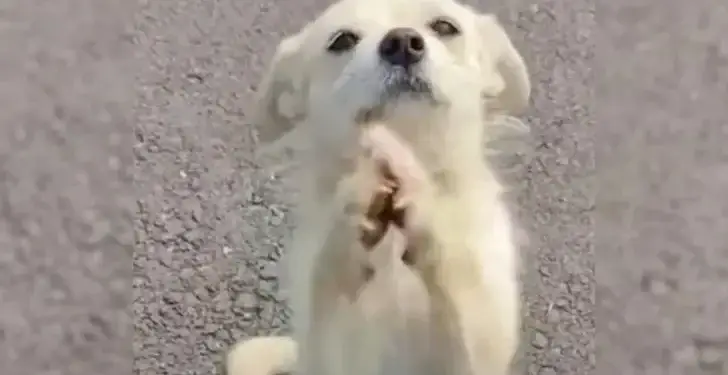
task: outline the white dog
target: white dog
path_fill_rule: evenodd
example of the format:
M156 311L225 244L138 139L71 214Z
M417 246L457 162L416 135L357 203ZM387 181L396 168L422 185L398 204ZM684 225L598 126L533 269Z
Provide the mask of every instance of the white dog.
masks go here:
M258 337L238 343L227 356L228 375L271 375L290 371L303 375L506 375L518 344L520 313L517 259L510 219L501 197L501 187L483 157L483 143L489 139L488 118L517 113L528 105L530 84L524 62L493 14L481 14L453 0L343 0L330 6L319 18L280 44L262 90L259 137L265 142L278 141L283 135L294 133L307 137L310 147L304 161L300 215L289 251L290 300L293 311L293 337ZM412 250L410 267L401 264L394 242L403 239L388 235L371 254L361 241L361 221L381 177L368 161L383 161L391 166L401 186L395 204L405 207L404 240ZM381 123L385 128L363 129L367 123ZM360 148L363 138L368 140L369 155ZM371 265L374 255L379 255L387 261ZM366 278L367 267L375 268L374 279Z

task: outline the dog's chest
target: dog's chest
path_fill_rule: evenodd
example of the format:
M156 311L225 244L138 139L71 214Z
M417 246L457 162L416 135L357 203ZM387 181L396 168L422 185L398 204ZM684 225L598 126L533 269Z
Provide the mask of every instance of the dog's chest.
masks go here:
M420 280L402 265L397 265L397 269L390 267L383 269L367 285L361 292L355 305L343 304L337 312L337 317L329 322L337 326L331 328L327 342L338 355L338 365L328 375L418 375L427 374L431 341L429 333L429 299Z

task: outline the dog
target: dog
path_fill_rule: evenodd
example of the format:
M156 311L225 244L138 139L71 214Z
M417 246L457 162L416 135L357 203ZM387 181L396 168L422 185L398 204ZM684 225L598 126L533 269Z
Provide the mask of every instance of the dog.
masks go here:
M518 344L520 317L518 258L513 225L502 198L503 188L483 156L485 143L491 136L489 119L518 114L528 106L531 87L526 65L496 17L452 0L342 0L328 7L317 19L280 43L260 90L259 112L255 120L260 141L270 145L288 138L309 146L302 158L301 195L297 221L287 255L293 333L291 337L258 337L238 342L226 356L227 375L271 375L282 373L309 375L459 374L506 375ZM363 223L373 224L367 217L382 183L381 161L392 169L400 186L388 198L405 214L400 231L388 230L374 246L362 241ZM377 255L385 260L372 264ZM406 264L399 259L408 253Z

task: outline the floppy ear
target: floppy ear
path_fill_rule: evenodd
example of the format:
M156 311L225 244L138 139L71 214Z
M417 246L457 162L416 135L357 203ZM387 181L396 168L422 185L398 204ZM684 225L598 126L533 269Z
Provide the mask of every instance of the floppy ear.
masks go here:
M506 32L494 14L483 14L478 17L480 35L483 45L481 49L480 63L483 72L484 94L489 112L513 115L517 114L525 110L529 103L531 87L528 71L523 58L512 43Z
M304 119L306 115L306 91L300 56L301 41L302 37L301 33L283 40L278 46L272 61L264 78L259 88L259 95L253 119L254 125L257 129L259 141L266 143L275 141L291 130L296 123Z

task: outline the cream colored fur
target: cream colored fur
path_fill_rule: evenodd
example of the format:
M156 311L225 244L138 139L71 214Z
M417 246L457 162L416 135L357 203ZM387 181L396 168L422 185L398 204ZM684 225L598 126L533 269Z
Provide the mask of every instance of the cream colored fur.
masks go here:
M494 16L480 13L452 0L342 0L329 7L320 17L280 44L262 89L259 115L256 120L262 142L277 142L286 134L296 133L295 142L307 145L299 183L302 189L297 225L287 250L289 292L293 316L293 337L255 337L239 343L227 355L227 375L272 375L288 371L303 375L506 375L518 343L520 315L517 257L511 221L501 197L502 188L483 157L483 145L491 136L488 122L493 116L515 114L528 106L530 84L523 60ZM373 113L390 131L407 144L426 176L412 197L413 225L418 228L416 265L407 268L399 259L391 234L370 254L357 241L363 188L375 182L371 170L351 162L357 158L362 127L358 120L362 113ZM412 27L423 36L427 50L425 58L417 65L416 74L429 84L428 96L386 97L391 81L391 73L376 52L382 36L394 27ZM330 38L343 28L355 30L361 38L353 50L335 55L325 51ZM460 28L459 36L444 38L433 33L427 26L435 17L446 17ZM373 280L365 281L362 271L372 261L377 272Z

